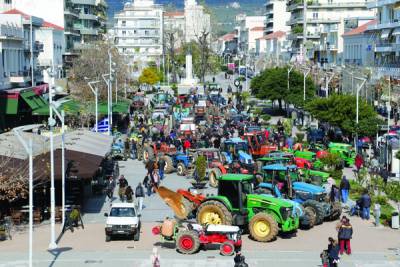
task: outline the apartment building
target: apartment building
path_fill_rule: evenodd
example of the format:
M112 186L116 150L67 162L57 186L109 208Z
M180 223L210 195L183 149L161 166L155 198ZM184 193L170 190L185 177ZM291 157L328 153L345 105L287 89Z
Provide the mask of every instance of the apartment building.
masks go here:
M149 62L153 62L160 63L163 52L163 9L161 5L155 4L153 0L137 0L132 3L125 4L124 8L120 13L116 13L114 18L115 22L114 28L115 40L115 44L121 54L125 55L129 60L129 65L133 65L133 69L137 77L140 73L140 70L147 66Z
M173 12L164 12L164 16L163 20L164 24L164 32L167 33L174 33L174 40L175 38L174 47L176 48L180 48L183 42L185 42L185 34L186 30L185 17L185 13L182 11L177 11Z
M373 49L374 53L374 65L378 67L383 67L396 68L398 72L400 67L400 0L380 0L378 1L373 1L368 4L368 8L372 9L377 11L377 24L368 26L368 30L372 31L377 36L375 46ZM396 76L400 76L397 72Z
M39 83L43 82L43 76L41 71L37 68L38 56L43 50L43 43L37 41L37 32L43 24L43 20L37 17L27 15L12 11L9 11L5 14L0 14L0 71L0 90L14 88L27 87L32 85L31 50L32 51L33 67L33 75L34 81L33 86ZM31 44L31 23L32 25L32 34L33 38Z
M310 0L306 1L296 0L290 0L287 4L287 11L291 13L290 19L286 24L291 27L291 33L287 36L291 43L291 55L293 59L298 59L302 61L305 59L322 64L341 64L342 60L343 44L343 36L345 25L345 20L351 18L360 19L364 21L372 20L374 17L374 11L368 9L365 0ZM358 22L355 27L360 26Z
M260 37L259 34L252 34L255 32L251 32L252 28L254 30L261 31L258 29L262 29L260 34L264 33L265 16L246 16L245 14L241 14L236 17L236 22L238 26L238 39L239 51L243 53L248 53L254 50L255 52L255 47L256 39Z
M200 36L205 33L208 33L209 39L211 41L211 21L210 14L206 13L203 6L197 4L196 0L185 0L184 17L185 15L185 40L188 44L191 41L197 41Z
M266 0L265 7L265 21L264 34L266 35L280 31L287 32L291 29L287 24L290 18L290 13L286 9L286 0Z
M0 11L2 12L13 9L16 9L28 14L42 18L46 21L60 27L64 28L64 45L63 60L65 65L69 66L72 59L78 55L81 50L85 48L85 44L95 40L99 40L105 32L107 16L106 15L107 5L105 0L18 0L0 0Z

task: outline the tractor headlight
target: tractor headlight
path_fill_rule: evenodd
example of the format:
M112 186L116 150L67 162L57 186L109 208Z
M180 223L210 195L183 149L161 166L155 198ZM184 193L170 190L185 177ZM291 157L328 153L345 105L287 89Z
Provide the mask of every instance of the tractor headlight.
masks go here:
M285 207L281 207L280 210L281 215L283 219L283 220L287 220L290 216L292 213L292 208Z

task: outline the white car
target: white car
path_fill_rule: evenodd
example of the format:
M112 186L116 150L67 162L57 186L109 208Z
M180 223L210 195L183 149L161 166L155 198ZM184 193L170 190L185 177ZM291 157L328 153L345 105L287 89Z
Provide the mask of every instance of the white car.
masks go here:
M107 217L105 229L106 238L106 242L109 242L113 236L122 236L120 235L131 237L135 241L139 241L140 235L141 224L139 216L136 211L134 203L114 203L111 208L110 214L105 213L104 215Z

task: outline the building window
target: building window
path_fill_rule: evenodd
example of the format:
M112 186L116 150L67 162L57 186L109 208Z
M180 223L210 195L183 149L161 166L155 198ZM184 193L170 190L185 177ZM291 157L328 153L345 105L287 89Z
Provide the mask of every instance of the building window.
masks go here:
M122 35L125 36L126 35L126 31L122 31Z
M121 24L121 26L126 26L126 21L122 21Z
M313 14L313 19L318 19L318 14L319 13L315 12Z
M149 31L147 30L145 30L145 34L146 36L149 35Z

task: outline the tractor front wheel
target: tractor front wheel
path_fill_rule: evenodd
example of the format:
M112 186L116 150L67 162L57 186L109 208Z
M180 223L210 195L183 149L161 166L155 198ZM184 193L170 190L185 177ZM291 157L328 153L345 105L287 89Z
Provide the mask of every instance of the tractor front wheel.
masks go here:
M303 220L301 220L301 227L305 229L310 229L315 225L316 221L316 215L315 210L308 206L304 208Z
M185 165L181 162L179 162L177 166L177 174L180 176L184 176L186 173L186 169Z
M257 241L262 242L268 242L274 239L277 235L279 231L279 227L278 224L272 216L268 214L264 213L258 213L250 220L249 225L249 231L252 238Z
M178 251L179 252L183 254L191 254L195 253L199 250L200 246L200 242L198 234L194 231L189 231L185 230L185 231L178 232L176 239L176 247Z
M218 177L221 176L221 172L218 168L214 168L210 171L209 176L209 182L210 186L215 188L218 187Z
M303 205L305 209L308 208L308 210L312 211L315 215L316 216L315 225L318 225L323 223L325 216L325 214L323 206L318 202L314 200L308 200L304 202Z
M230 256L234 254L234 249L235 249L233 244L230 242L225 242L221 244L220 249L220 254L223 256Z
M211 200L204 202L199 206L197 214L197 222L202 225L213 224L233 225L232 224L232 219L233 221L232 215L225 205L220 202L212 200Z

